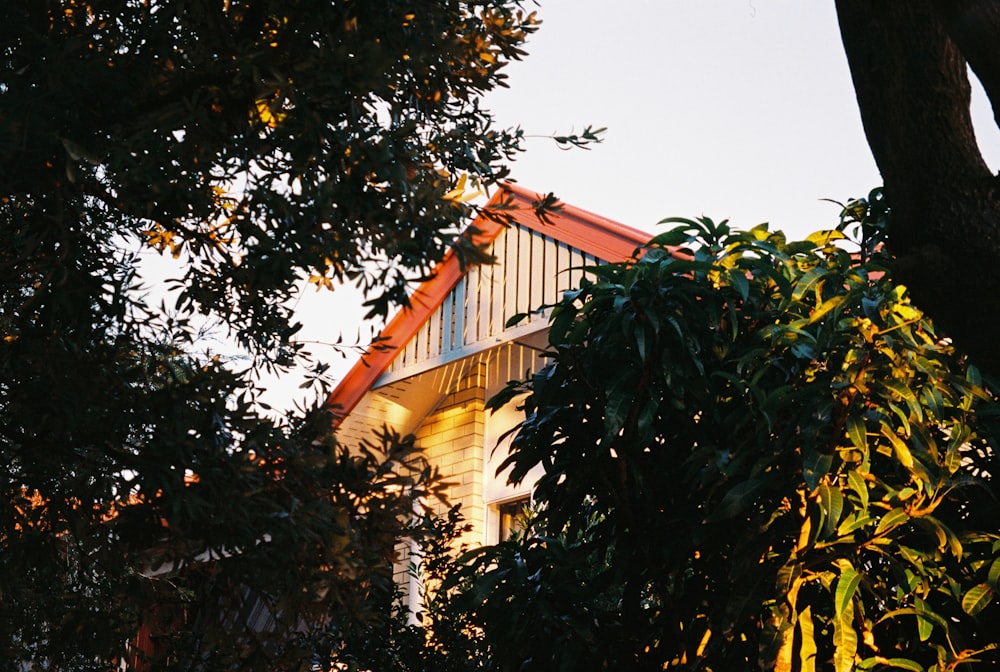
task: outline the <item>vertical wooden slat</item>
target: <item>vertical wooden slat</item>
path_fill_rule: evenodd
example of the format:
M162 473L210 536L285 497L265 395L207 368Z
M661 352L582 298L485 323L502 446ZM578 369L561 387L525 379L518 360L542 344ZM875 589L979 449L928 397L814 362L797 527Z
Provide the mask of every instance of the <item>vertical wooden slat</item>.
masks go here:
M558 274L559 270L558 263L558 243L551 238L546 241L544 261L544 273L541 279L543 284L543 302L547 304L555 303L559 298L558 285L559 279Z
M449 300L446 298L445 302L428 317L428 345L423 357L434 357L441 353L442 329L447 320L446 309Z
M506 322L510 317L518 312L517 303L517 269L520 237L519 232L520 227L516 224L509 227L506 243L506 254L503 284L504 299L503 303L502 318L496 326L498 332L502 330Z
M572 282L572 276L570 268L572 259L571 250L567 245L560 242L558 252L559 267L558 280L558 289L560 292L570 287Z
M465 331L466 319L466 283L467 275L459 280L451 295L453 299L453 323L451 331L450 329L451 341L447 350L449 351L460 348L466 343L466 335Z
M479 266L478 281L476 290L477 302L477 324L476 337L478 342L487 338L489 334L490 319L492 308L491 294L490 291L491 287L493 270L495 265ZM491 248L490 253L495 255L495 251Z
M487 338L493 338L503 326L504 314L504 300L505 284L504 279L508 263L507 256L507 239L509 232L509 228L501 232L499 237L495 244L495 253L498 259L498 264L493 268L492 273L493 280L490 287L490 327L487 334Z
M480 338L479 332L481 307L480 300L480 293L482 282L482 271L484 267L480 265L471 268L467 274L467 283L465 300L467 321L466 326L466 343L478 342Z
M531 266L529 270L530 310L537 311L545 302L545 292L546 278L549 272L546 266L546 248L548 244L546 236L537 233L532 235L532 253ZM535 319L541 319L541 313L534 312Z
M452 317L454 296L453 292L447 296L442 304L440 311L441 321L441 330L442 350L447 351L449 347L450 335L453 319Z
M532 255L533 249L533 236L531 231L527 229L521 229L519 237L518 260L518 266L516 270L517 280L517 313L529 313L528 322L532 319L530 315L534 307L531 303L531 286L533 259Z

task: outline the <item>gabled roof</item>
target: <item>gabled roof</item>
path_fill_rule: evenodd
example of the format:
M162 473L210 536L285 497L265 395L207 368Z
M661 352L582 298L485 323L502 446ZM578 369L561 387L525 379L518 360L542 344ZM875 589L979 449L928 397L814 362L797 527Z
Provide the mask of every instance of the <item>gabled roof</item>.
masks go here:
M470 236L475 244L487 245L493 242L506 226L516 225L541 234L600 260L617 261L628 259L638 247L650 241L650 234L572 206L563 204L555 212L549 211L543 219L538 216L536 209L545 196L513 184L504 184L483 208L496 213L500 217L477 216L470 229L476 232ZM343 378L327 400L327 404L341 418L346 417L386 371L400 352L442 304L459 282L470 271L451 250L435 269L431 278L421 284L410 298L410 307L401 309L382 330L380 348L366 353Z

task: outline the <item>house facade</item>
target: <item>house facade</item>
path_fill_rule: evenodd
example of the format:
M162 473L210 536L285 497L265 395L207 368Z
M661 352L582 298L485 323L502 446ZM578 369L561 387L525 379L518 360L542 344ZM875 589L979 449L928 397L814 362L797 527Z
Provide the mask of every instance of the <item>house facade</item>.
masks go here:
M449 483L446 493L451 504L459 503L471 529L461 541L472 546L497 542L508 533L514 513L530 496L533 478L515 486L495 472L507 453L500 439L518 420L513 404L493 414L485 410L486 401L510 380L528 376L543 364L540 355L547 343L548 311L539 307L555 303L565 290L578 286L588 267L601 262L626 260L650 238L649 234L568 205L540 219L535 209L542 196L516 185L505 185L485 207L498 208L507 221L502 224L482 215L473 222L474 241L485 245L496 260L493 265L463 266L455 255L450 253L411 297L411 306L394 315L381 334L387 348L371 351L348 372L331 396L328 403L340 417L336 431L341 442L354 443L385 426L416 437L418 446ZM395 570L401 585L407 586L414 608L417 592L410 576L408 548L400 546ZM514 315L526 315L515 324L507 326Z

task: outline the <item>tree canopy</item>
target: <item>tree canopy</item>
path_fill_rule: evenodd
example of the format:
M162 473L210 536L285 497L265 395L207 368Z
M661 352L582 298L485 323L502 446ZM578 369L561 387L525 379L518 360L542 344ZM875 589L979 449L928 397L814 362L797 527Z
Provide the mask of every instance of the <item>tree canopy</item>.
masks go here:
M596 279L567 294L552 309L547 365L527 381L515 381L490 404L498 406L522 395L525 418L515 430L505 468L516 482L539 464L545 469L534 495L539 512L525 537L474 553L470 570L454 581L502 670L676 669L681 670L904 670L942 672L979 660L984 671L997 665L1000 570L995 397L891 276L882 240L888 214L879 191L847 206L841 226L794 243L763 225L743 233L708 219L672 220L678 227L657 237L631 262L591 268Z
M520 47L537 22L517 1L41 0L0 5L0 508L0 658L62 669L117 669L121 660L187 669L297 669L339 647L352 624L369 623L391 592L387 558L416 497L434 495L433 476L400 438L387 435L350 451L327 439L329 416L309 409L276 419L261 416L254 376L261 366L285 368L307 356L294 338L291 300L304 283L354 282L366 293L371 313L383 313L454 244L472 262L482 254L454 236L471 211L464 192L496 183L519 144L520 131L494 128L480 96L505 82L502 67L523 54ZM157 252L177 259L167 296L143 276L142 256ZM203 352L205 328L241 346L244 360ZM128 652L125 644L141 631L148 647Z

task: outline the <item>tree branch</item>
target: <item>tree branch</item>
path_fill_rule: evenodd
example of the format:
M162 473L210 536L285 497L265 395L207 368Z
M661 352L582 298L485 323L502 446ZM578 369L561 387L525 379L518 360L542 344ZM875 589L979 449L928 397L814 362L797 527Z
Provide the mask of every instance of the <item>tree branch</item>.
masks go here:
M1000 37L1000 6L993 0L934 0L934 8L949 36L958 47L982 84L992 105L996 122L1000 126Z
M892 210L889 234L890 249L896 257L894 275L909 287L917 305L927 312L981 368L1000 375L1000 355L994 339L1000 328L1000 187L983 159L975 139L969 106L971 93L965 56L948 32L948 27L960 35L961 44L971 44L984 84L1000 77L1000 61L995 53L1000 37L988 24L971 28L966 25L980 3L970 0L940 11L938 0L837 0L838 18L866 135L883 177L886 196ZM994 14L999 10L982 8L983 13Z

